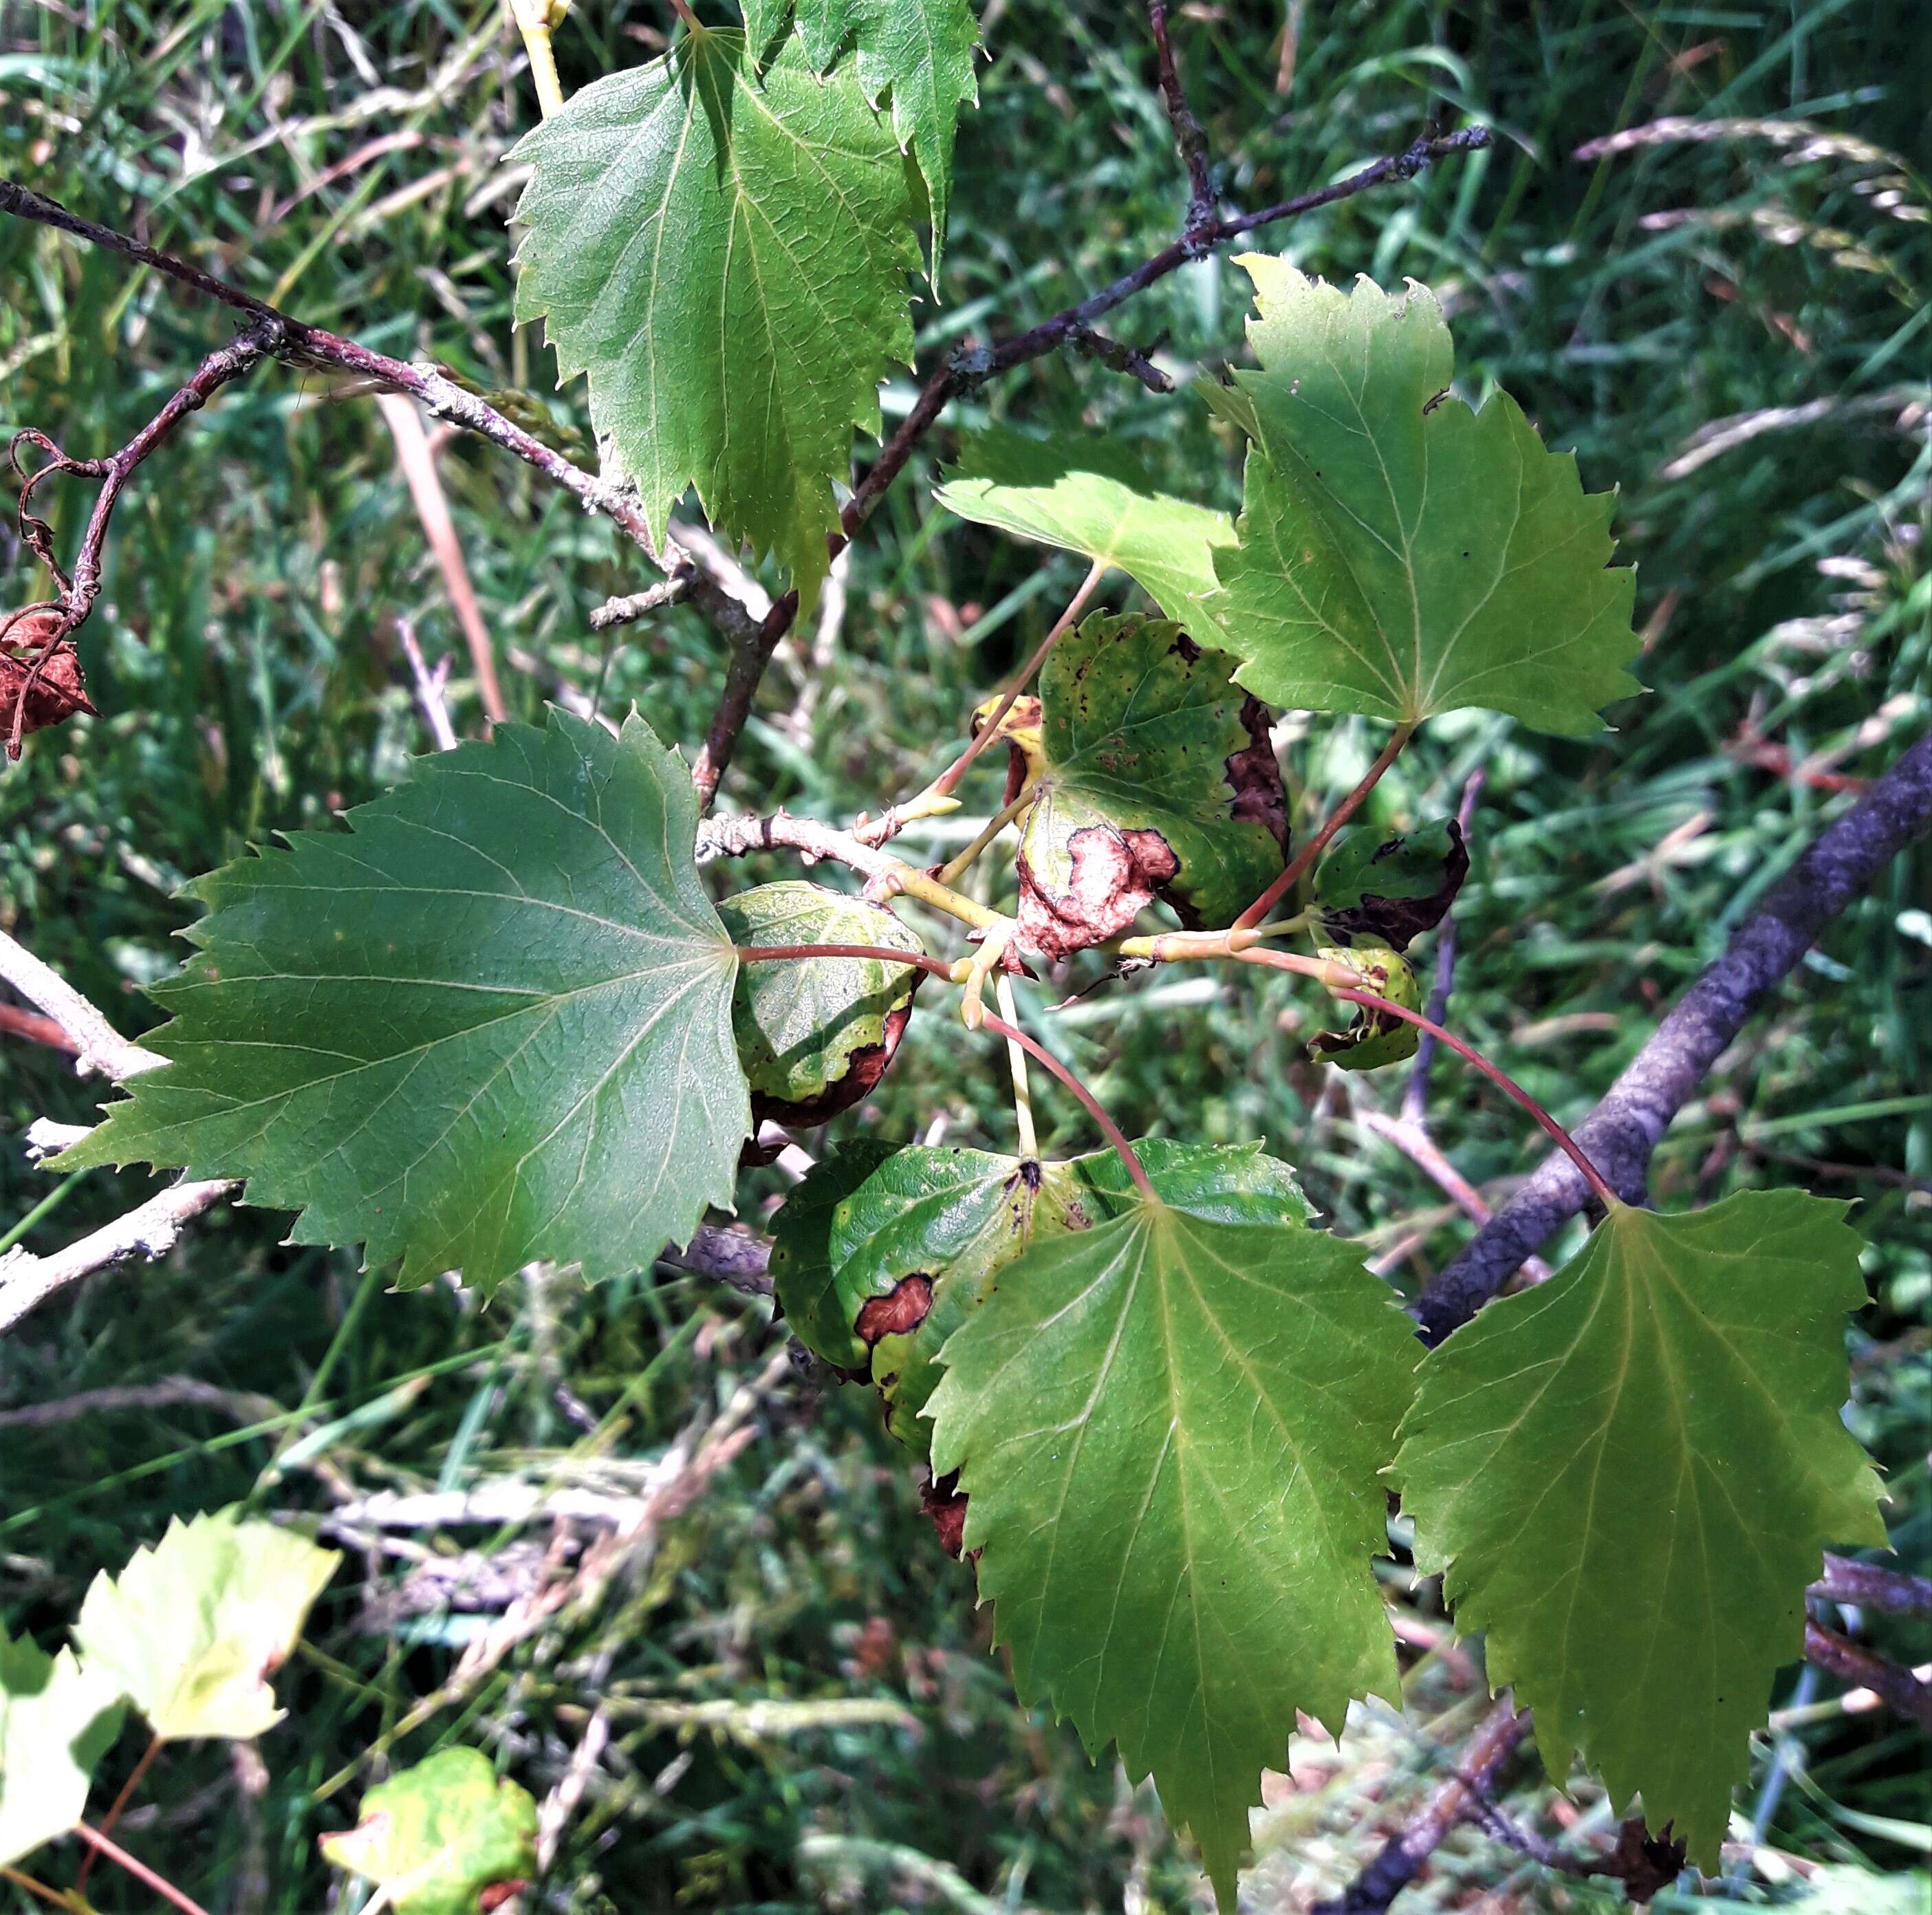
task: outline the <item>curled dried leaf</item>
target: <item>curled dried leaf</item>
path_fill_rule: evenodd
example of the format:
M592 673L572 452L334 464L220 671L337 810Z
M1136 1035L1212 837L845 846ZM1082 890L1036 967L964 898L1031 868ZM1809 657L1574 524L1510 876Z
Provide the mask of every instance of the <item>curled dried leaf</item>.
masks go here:
M1401 952L1415 938L1435 928L1446 916L1468 872L1469 859L1461 825L1452 818L1432 821L1405 833L1388 836L1371 829L1347 831L1337 838L1322 861L1314 883L1316 909L1328 941L1341 946L1386 945Z
M83 674L71 639L64 635L64 614L52 608L31 608L0 617L0 731L4 731L9 758L18 758L21 740L25 735L57 725L80 713L93 714L96 710L87 697Z

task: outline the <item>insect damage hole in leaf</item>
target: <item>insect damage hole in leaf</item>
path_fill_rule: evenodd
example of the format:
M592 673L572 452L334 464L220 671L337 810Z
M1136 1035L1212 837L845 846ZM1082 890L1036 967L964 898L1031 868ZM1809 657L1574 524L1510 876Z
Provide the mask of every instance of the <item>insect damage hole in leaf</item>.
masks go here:
M1278 706L1366 714L1403 724L1468 705L1504 712L1545 731L1582 734L1600 730L1600 708L1641 690L1623 668L1638 650L1630 622L1634 571L1609 567L1614 493L1584 494L1573 455L1548 452L1512 398L1498 392L1478 411L1450 395L1454 349L1434 295L1416 283L1393 296L1362 278L1349 293L1302 275L1282 260L1249 254L1239 261L1254 281L1258 315L1248 329L1260 370L1241 372L1213 401L1251 438L1236 546L1215 554L1220 592L1209 599L1226 645L1242 659L1239 682Z
M1750 1736L1763 1725L1774 1672L1803 1654L1805 1593L1828 1544L1884 1544L1874 1472L1839 1415L1848 1390L1843 1321L1867 1298L1845 1204L1779 1191L1739 1193L1700 1211L1665 1217L1617 1204L1579 1254L1543 1286L1490 1304L1424 1361L1392 1475L1415 1523L1418 1567L1441 1572L1460 1627L1485 1633L1490 1682L1534 1710L1538 1744L1552 1780L1564 1784L1576 1751L1604 1779L1616 1811L1639 1796L1652 1828L1672 1824L1700 1869L1714 1874L1733 1787L1750 1774Z
M1359 1249L1319 1232L1202 1220L1162 1204L1138 1202L1093 1229L1036 1241L941 1352L946 1374L929 1403L934 1472L957 1472L968 1501L964 1536L1022 1697L1075 1721L1090 1753L1113 1739L1132 1778L1152 1772L1170 1816L1194 1833L1224 1910L1230 1910L1262 1768L1283 1766L1298 1709L1339 1730L1351 1697L1400 1694L1390 1631L1370 1562L1386 1547L1382 1483L1420 1352L1391 1292L1362 1266Z
M1020 895L1017 917L1023 943L1052 958L1119 935L1150 902L1167 903L1189 928L1223 928L1282 869L1286 834L1281 782L1263 707L1232 683L1232 659L1200 647L1170 621L1094 614L1060 643L1042 671L1039 769L1017 855Z
M648 1266L667 1241L686 1242L709 1205L732 1205L740 1145L751 1132L748 1096L732 1036L734 948L700 884L694 858L698 804L686 768L634 713L616 735L559 710L544 729L500 725L493 740L418 760L412 782L345 815L346 827L304 831L189 886L208 914L188 932L200 952L153 995L175 1017L146 1041L170 1063L141 1077L63 1164L154 1163L208 1178L246 1178L248 1202L297 1211L295 1242L365 1246L371 1264L399 1259L404 1286L456 1268L485 1292L532 1259L580 1264L591 1280Z

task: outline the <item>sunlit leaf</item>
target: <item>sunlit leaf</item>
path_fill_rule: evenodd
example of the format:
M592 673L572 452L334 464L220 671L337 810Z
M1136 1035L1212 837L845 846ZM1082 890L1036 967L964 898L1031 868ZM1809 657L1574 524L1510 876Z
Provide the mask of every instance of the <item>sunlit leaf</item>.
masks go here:
M530 1793L512 1780L497 1777L488 1757L473 1748L444 1749L366 1793L356 1827L322 1838L322 1853L334 1865L368 1879L386 1892L385 1906L400 1915L477 1915L536 1874L537 1808Z
M1600 707L1640 690L1623 668L1638 649L1630 626L1634 572L1609 568L1614 494L1583 494L1573 455L1549 453L1513 398L1498 392L1475 411L1450 390L1454 367L1450 335L1432 294L1418 285L1393 297L1362 279L1351 293L1304 277L1284 260L1250 254L1240 261L1255 281L1258 312L1248 331L1261 370L1240 374L1224 410L1252 435L1237 548L1217 554L1222 642L1241 658L1240 682L1274 704L1411 721L1468 705L1503 711L1547 732L1585 734L1600 729Z
M188 887L208 911L189 934L200 952L154 994L175 1019L145 1041L172 1061L133 1081L132 1094L63 1161L183 1166L201 1178L247 1178L248 1202L299 1211L293 1241L366 1247L371 1264L400 1257L405 1286L455 1268L485 1292L532 1259L580 1263L593 1279L647 1266L668 1240L686 1241L709 1204L730 1205L750 1109L730 1023L736 959L693 862L698 806L687 771L634 714L615 738L596 725L555 712L546 730L500 725L493 739L417 761L411 783L346 815L349 827L294 833L286 847L238 860Z
M254 1739L281 1719L268 1679L296 1646L311 1604L331 1578L341 1557L276 1524L242 1520L232 1510L172 1521L159 1544L137 1550L118 1577L100 1572L88 1589L74 1632L88 1671L118 1685L158 1739Z
M1381 1481L1420 1351L1390 1290L1362 1267L1359 1248L1307 1228L1204 1221L1163 1205L1138 1203L1092 1229L1036 1241L945 1348L946 1376L931 1400L934 1471L958 1470L969 1499L964 1533L1022 1697L1074 1721L1091 1751L1113 1739L1132 1778L1152 1772L1169 1815L1191 1828L1227 1911L1263 1766L1283 1767L1298 1708L1339 1729L1352 1696L1398 1696L1392 1637L1370 1562L1384 1547L1385 1498Z
M515 315L544 322L563 378L588 374L592 420L658 535L688 486L722 532L779 556L808 605L829 564L826 539L838 528L832 481L848 476L854 429L878 431L880 381L912 353L907 275L920 264L905 161L848 66L819 77L795 37L784 39L760 74L740 32L706 29L687 32L663 58L586 86L524 140L512 156L532 169L516 215L524 228Z
M829 1241L836 1209L898 1151L898 1147L878 1139L862 1138L840 1145L816 1163L783 1204L773 1219L769 1268L777 1300L794 1334L812 1352L841 1369L863 1369L869 1362L870 1347L859 1338L853 1324L864 1297L848 1304L836 1280Z
M1883 1544L1874 1472L1839 1417L1848 1388L1843 1319L1866 1301L1857 1237L1841 1204L1780 1191L1738 1194L1701 1211L1667 1217L1618 1205L1577 1256L1543 1286L1491 1304L1428 1356L1394 1473L1414 1523L1418 1566L1441 1571L1461 1627L1485 1633L1490 1679L1534 1710L1537 1740L1552 1778L1564 1783L1576 1751L1603 1777L1617 1812L1638 1794L1652 1829L1671 1824L1700 1867L1714 1874L1733 1787L1750 1774L1749 1736L1764 1724L1774 1672L1802 1655L1805 1593L1828 1544Z
M88 1663L78 1662L70 1649L50 1658L26 1637L16 1641L0 1630L0 1865L10 1864L73 1829L82 1817L92 1770L117 1735L122 1717L119 1689L113 1677Z

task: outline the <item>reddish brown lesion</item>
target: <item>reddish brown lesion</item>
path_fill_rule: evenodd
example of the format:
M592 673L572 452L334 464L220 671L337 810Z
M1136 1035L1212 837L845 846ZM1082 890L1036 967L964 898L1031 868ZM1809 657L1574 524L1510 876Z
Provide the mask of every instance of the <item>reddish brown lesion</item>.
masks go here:
M37 607L0 617L0 736L4 736L8 757L18 758L22 737L62 722L79 713L95 713L88 698L81 667L62 613L55 608Z
M854 1332L868 1346L874 1346L886 1336L908 1334L923 1322L932 1307L933 1286L932 1278L924 1272L914 1272L900 1279L889 1292L869 1298L860 1310L854 1323Z
M959 1490L957 1471L935 1479L929 1478L921 1485L922 1508L934 1525L941 1545L947 1554L958 1560L962 1555L964 1530L968 1498Z
M848 1059L844 1073L812 1097L790 1102L753 1089L751 1099L754 1127L768 1121L789 1127L812 1128L824 1123L871 1094L890 1067L913 1011L913 998L909 995L906 1002L889 1012L884 1020L880 1042L854 1050ZM915 994L923 975L915 972L913 990Z
M1126 931L1179 872L1179 858L1163 836L1156 830L1096 824L1075 831L1066 842L1070 873L1064 890L1048 891L1023 850L1017 860L1021 889L1017 916L1022 942L1052 960L1093 947Z

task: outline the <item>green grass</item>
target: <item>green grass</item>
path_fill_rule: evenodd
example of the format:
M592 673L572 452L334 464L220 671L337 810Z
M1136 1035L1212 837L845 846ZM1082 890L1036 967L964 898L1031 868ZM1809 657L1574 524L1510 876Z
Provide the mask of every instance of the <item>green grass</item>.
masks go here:
M1450 107L1494 124L1496 147L1261 237L1311 271L1424 278L1444 295L1464 381L1508 386L1587 482L1622 487L1622 556L1637 564L1647 696L1597 742L1541 738L1461 713L1431 726L1373 800L1392 822L1452 809L1465 779L1487 773L1466 890L1455 1018L1536 1095L1573 1121L1844 793L1791 780L1744 748L1868 778L1924 727L1932 705L1923 424L1899 423L1932 351L1927 324L1926 34L1916 8L1840 0L1720 7L1310 5L1292 89L1275 92L1280 8L1232 2L1178 10L1176 35L1229 195L1258 206L1407 144L1432 112ZM418 1721L497 1613L439 1607L437 1559L495 1554L525 1580L546 1546L571 1562L592 1537L542 1526L406 1532L353 1555L280 1682L290 1715L261 1745L266 1782L219 1748L171 1750L127 1839L212 1909L294 1914L324 1905L316 1854L389 1754L413 1760L448 1741L487 1748L542 1798L566 1772L600 1699L610 1746L532 1904L560 1909L1184 1908L1204 1892L1148 1793L1015 1703L967 1577L941 1556L919 1513L907 1463L854 1391L786 1373L761 1399L752 1441L585 1612L554 1619L488 1675ZM386 1490L458 1488L500 1477L620 1493L681 1431L708 1418L783 1343L760 1305L674 1274L593 1292L567 1277L484 1311L444 1289L392 1298L350 1256L282 1245L285 1221L265 1213L215 1212L163 1264L98 1277L32 1316L0 1346L0 1620L52 1641L94 1571L159 1533L170 1514L251 1499L260 1509L312 1516ZM390 622L414 617L431 653L462 653L379 413L268 368L228 390L141 476L121 507L99 611L81 635L103 717L35 740L0 782L0 922L108 1007L130 1033L153 1017L137 989L175 962L188 919L172 888L274 833L372 794L424 747ZM195 257L307 317L398 353L430 353L484 386L526 386L580 431L581 389L554 395L548 353L510 320L502 163L534 106L495 7L400 0L384 8L105 3L0 9L0 160L10 177ZM1931 1557L1932 863L1922 847L1828 932L1714 1073L1660 1151L1654 1188L1666 1206L1798 1184L1858 1199L1873 1307L1852 1332L1856 1430L1889 1471L1900 1550ZM844 625L821 669L800 650L774 668L727 791L830 818L917 788L952 749L966 708L1037 641L1082 569L949 519L931 503L935 462L986 418L1128 436L1173 491L1231 505L1237 449L1195 398L1160 399L1084 360L1052 359L961 404L886 502L856 555ZM1184 198L1137 8L1028 0L990 10L982 108L964 127L942 302L919 309L922 362L968 334L1004 335L1046 316L1171 235ZM1337 1084L1298 1061L1324 1011L1292 980L1120 987L1034 1025L1133 1129L1216 1139L1262 1136L1299 1167L1334 1227L1414 1246L1394 1274L1406 1288L1446 1259L1466 1231L1430 1184L1349 1121L1379 1080ZM593 638L586 615L604 594L648 582L602 523L474 443L441 461L484 609L519 713L560 683L700 737L723 665L709 629L682 611ZM51 234L0 224L0 422L97 455L126 439L230 327L223 315ZM1298 1907L1333 1889L1420 1798L1477 1706L1466 1670L1418 1655L1409 1710L1366 1712L1339 1748L1301 1742L1258 1832L1256 1907ZM1802 1716L1765 1840L1802 1861L1898 1872L1924 1862L1924 1739L1884 1713ZM879 1096L831 1135L1008 1145L1003 1064L928 1012ZM1224 260L1184 269L1114 317L1118 335L1208 376L1242 353L1243 277ZM1501 1190L1538 1155L1518 1114L1438 1063L1431 1117L1438 1139L1478 1184ZM1409 1905L1605 1906L1465 1829ZM1669 117L1812 121L1903 158L1784 146L1738 127L1591 163L1570 156L1586 140ZM668 8L580 4L560 36L566 87L649 56ZM56 1056L8 1040L0 1053L0 1123L87 1120L98 1098ZM664 1705L874 1700L904 1714L886 1721L681 1731ZM1310 821L1373 749L1369 728L1312 722L1288 765ZM31 1249L65 1242L149 1187L92 1175L28 1224ZM1684 473L1676 464L1718 419L1817 406ZM0 1232L61 1187L0 1150ZM1555 1804L1530 1763L1510 1772L1508 1801L1552 1832ZM1043 1091L1044 1142L1061 1151L1094 1140L1066 1100ZM38 596L23 554L0 544L0 602ZM1922 1626L1874 1622L1880 1645L1912 1662L1930 1654ZM104 1407L88 1393L188 1379L171 1401ZM1434 1586L1393 1572L1417 1621L1440 1619ZM52 494L70 551L88 488ZM104 1911L153 1904L98 1874ZM969 785L968 812L997 802L998 773ZM473 685L457 675L460 728L479 719Z

